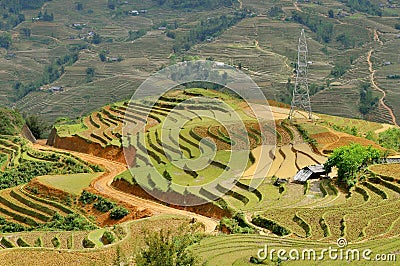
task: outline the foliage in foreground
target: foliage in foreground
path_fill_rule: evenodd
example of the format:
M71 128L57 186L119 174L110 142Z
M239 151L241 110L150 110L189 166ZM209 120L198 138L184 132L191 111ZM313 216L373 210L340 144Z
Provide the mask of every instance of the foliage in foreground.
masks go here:
M147 232L145 236L145 242L147 247L140 252L136 257L136 262L138 266L146 266L150 265L155 266L199 265L199 260L188 247L200 241L202 237L201 233L196 233L196 228L181 228L177 231L181 233L173 235L170 231L166 232L162 230L158 232L151 233Z
M353 144L335 149L333 153L325 164L325 168L329 173L335 165L338 169L338 178L340 182L344 182L350 187L354 186L358 180L358 175L361 169L366 167L371 164L378 162L381 156L381 152L378 150L370 146L369 147L365 147L360 144Z
M17 112L11 109L5 108L0 108L0 135L15 135L20 133L23 125L24 121L21 115Z
M393 149L397 151L400 151L400 129L398 128L391 128L379 134L379 142L382 147L389 149Z

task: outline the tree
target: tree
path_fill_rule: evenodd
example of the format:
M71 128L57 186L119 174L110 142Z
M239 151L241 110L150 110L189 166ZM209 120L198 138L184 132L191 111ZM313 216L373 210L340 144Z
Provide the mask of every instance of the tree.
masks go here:
M106 51L102 50L99 54L99 57L102 62L105 62L107 58L106 55Z
M36 139L39 139L43 137L43 133L44 133L49 129L49 125L44 121L37 115L30 115L25 118L26 123L29 128Z
M181 235L173 236L170 231L165 233L162 229L160 232L152 233L146 233L145 237L145 241L147 248L141 251L136 257L136 262L138 266L147 266L149 265L158 266L193 265L198 264L198 258L187 248L198 240L199 240L193 232L189 232ZM184 232L184 229L179 231Z
M81 2L77 2L75 8L76 6L76 10L80 11L83 10L83 4Z
M334 12L331 8L328 12L329 19L330 18L334 18Z
M12 42L11 35L8 33L4 32L1 36L0 34L0 47L7 49L11 46Z
M102 38L99 34L95 33L94 33L91 39L91 43L94 44L100 44L102 42Z
M358 180L358 174L362 168L367 166L378 161L381 156L381 152L378 150L370 146L369 147L365 147L360 144L353 143L353 144L335 149L333 153L325 164L326 171L330 172L333 167L338 167L338 177L339 181L344 182L350 187L354 186Z
M400 151L400 129L398 128L391 128L379 134L379 143L384 147L388 149L393 149L397 151Z
M21 28L21 32L25 37L26 38L30 38L31 34L31 29L29 28L23 27L25 28Z
M95 77L95 69L91 67L90 67L86 69L86 81L88 82L92 82L93 80L94 75Z
M110 213L110 218L113 219L117 220L122 218L129 214L129 211L123 207L119 206L112 209L112 211Z

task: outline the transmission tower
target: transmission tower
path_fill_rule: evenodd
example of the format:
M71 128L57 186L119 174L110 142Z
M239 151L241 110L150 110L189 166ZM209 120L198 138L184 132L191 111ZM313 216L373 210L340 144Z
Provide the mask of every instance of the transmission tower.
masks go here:
M306 39L304 29L302 29L300 39L299 37L298 52L298 57L296 69L296 78L295 87L293 92L293 96L291 104L291 108L289 116L289 119L295 118L294 117L295 112L301 109L307 113L309 119L312 119L311 107L309 93L308 82L307 78L308 72L308 60L307 62L308 51Z

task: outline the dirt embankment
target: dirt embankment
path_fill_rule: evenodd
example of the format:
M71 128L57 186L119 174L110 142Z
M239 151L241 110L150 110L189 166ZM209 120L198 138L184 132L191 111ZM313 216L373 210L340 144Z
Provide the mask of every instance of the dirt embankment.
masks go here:
M113 146L109 146L103 147L98 143L94 143L77 136L62 137L58 136L56 129L53 128L46 144L53 147L61 149L79 152L84 153L109 160L115 161L121 163L127 164L131 167L135 165L135 156L136 152L134 147L130 146L129 148L129 152L126 153L127 157L126 159L123 149L121 147Z
M227 210L225 210L211 203L202 204L197 206L180 206L169 204L164 205L170 207L177 209L187 211L201 215L219 220L224 217L231 217L231 213ZM163 202L155 198L149 194L143 189L137 185L130 185L127 181L123 180L117 180L112 183L112 187L124 192L137 196L141 198L154 201L163 204ZM163 192L160 196L169 198L174 197L183 197L175 192Z
M22 126L21 134L27 139L31 142L34 143L38 142L37 141L36 139L29 128L25 123L23 127Z

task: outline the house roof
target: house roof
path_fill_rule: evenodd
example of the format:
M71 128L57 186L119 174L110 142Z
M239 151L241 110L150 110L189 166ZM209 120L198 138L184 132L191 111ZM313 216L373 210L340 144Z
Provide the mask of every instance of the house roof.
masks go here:
M304 182L308 180L313 174L322 174L326 173L325 168L324 170L324 165L312 165L304 168L299 171L298 172L294 177L294 181L300 182Z
M324 173L326 172L324 168L324 165L320 164L316 165L313 165L305 167L307 168L313 172L314 173Z
M311 170L307 169L302 169L295 175L294 180L294 181L301 182L305 182L310 178L313 173Z

